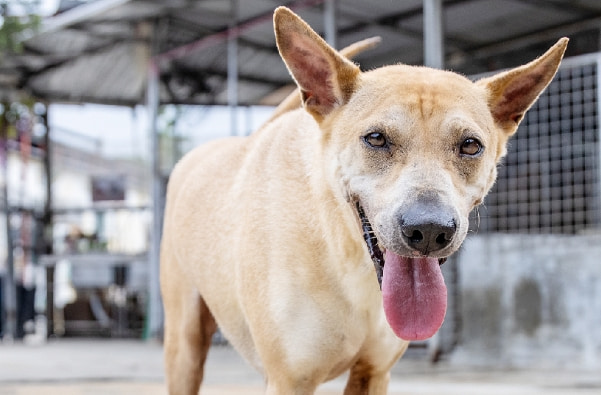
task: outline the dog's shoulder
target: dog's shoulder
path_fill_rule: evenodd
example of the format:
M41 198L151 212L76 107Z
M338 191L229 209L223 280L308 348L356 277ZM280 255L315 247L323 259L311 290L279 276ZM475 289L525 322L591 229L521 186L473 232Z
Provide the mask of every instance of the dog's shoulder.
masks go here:
M191 196L206 196L208 192L216 199L226 199L233 190L239 193L256 193L258 183L266 184L276 180L278 184L282 184L299 181L306 176L306 165L315 149L314 145L319 134L318 126L310 115L300 108L281 115L268 123L248 137L231 137L213 140L194 149L185 155L176 165L169 179L168 194L171 199L182 191Z
M195 148L184 156L175 166L170 176L168 186L168 194L174 194L178 190L182 188L191 188L196 186L201 187L203 183L213 180L225 180L239 168L248 144L247 138L243 137L228 137L211 141Z

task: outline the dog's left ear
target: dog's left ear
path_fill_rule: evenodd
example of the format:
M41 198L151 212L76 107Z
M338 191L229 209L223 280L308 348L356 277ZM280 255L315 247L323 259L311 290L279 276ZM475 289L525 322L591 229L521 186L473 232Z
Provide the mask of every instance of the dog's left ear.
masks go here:
M278 7L274 14L274 25L277 45L280 53L285 63L300 89L302 99L305 109L319 121L337 107L346 103L355 90L360 69L331 47L301 19L286 7Z
M568 42L568 38L562 38L544 54L535 60L525 65L478 81L477 84L486 88L488 99L488 104L496 124L506 132L508 136L514 133L526 112L553 78L559 66Z

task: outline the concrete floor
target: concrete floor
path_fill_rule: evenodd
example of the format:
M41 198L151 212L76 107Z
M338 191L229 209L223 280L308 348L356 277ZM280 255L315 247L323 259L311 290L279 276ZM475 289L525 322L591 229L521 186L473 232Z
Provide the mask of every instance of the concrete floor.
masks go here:
M0 395L98 395L165 394L161 345L156 343L124 340L59 339L35 346L20 343L0 344ZM394 369L389 390L390 395L533 395L538 394L601 395L601 372L593 371L539 370L532 369L526 370L476 369L452 365L443 362L433 366L420 358L410 357L401 360ZM229 347L214 347L209 354L202 395L263 395L263 380L253 369L249 367ZM341 394L344 386L344 379L338 379L320 386L319 395Z

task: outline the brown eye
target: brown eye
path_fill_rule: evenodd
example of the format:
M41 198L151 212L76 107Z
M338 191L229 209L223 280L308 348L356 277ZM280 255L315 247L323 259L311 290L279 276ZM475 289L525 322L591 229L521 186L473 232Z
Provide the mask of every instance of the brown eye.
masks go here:
M387 148L388 146L388 142L386 138L383 133L377 132L372 132L363 137L365 143L374 148Z
M462 142L460 146L460 154L464 156L469 156L473 157L479 155L483 151L483 147L481 143L476 139L472 138L468 138Z

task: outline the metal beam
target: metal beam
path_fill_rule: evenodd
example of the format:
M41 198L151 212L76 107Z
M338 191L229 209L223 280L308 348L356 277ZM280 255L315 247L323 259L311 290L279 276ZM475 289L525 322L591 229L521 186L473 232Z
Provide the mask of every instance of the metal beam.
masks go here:
M81 5L53 17L45 18L42 22L41 27L34 32L33 31L29 31L19 37L19 41L25 41L35 36L53 32L88 20L114 8L130 2L132 0L100 0Z
M228 39L234 37L239 37L248 30L265 23L270 23L273 19L273 10L269 11L246 20L240 20L235 26L203 37L197 40L156 55L155 57L157 62L171 61L185 56L193 52L215 45L219 44ZM288 5L289 8L295 10L318 5L325 0L305 0Z
M444 47L443 43L444 39L443 34L443 19L442 0L423 0L424 16L424 63L426 66L440 69L444 68Z
M524 34L504 38L503 40L481 46L462 49L473 59L479 59L497 55L512 51L521 50L530 45L543 43L549 41L553 41L563 36L569 36L588 29L598 29L601 22L601 14L596 14L584 19L579 20L560 25L555 25L551 27Z

